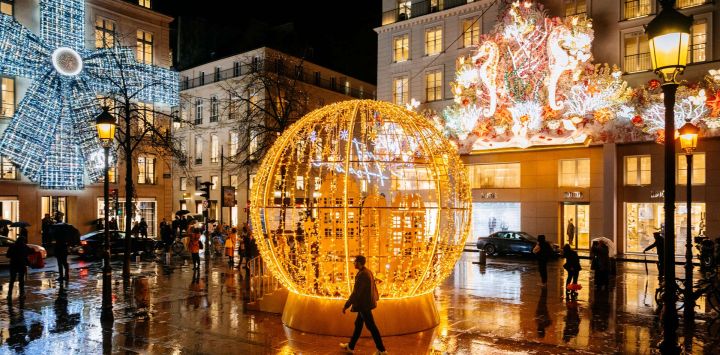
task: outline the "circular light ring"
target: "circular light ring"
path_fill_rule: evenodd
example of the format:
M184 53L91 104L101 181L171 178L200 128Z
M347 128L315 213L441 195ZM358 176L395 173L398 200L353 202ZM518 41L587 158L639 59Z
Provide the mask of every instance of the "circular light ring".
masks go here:
M52 54L52 63L57 72L63 75L70 76L74 76L80 73L83 68L83 62L81 57L78 52L71 48L65 47L58 47Z

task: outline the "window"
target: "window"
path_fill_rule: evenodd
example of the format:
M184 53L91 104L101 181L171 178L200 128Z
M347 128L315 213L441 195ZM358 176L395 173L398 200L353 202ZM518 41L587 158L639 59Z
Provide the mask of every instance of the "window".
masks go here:
M442 27L434 27L436 28L427 29L425 32L425 54L429 56L439 54L442 50Z
M300 191L305 190L304 177L305 176L299 175L297 176L296 177L296 184L295 188Z
M430 0L430 10L431 12L435 12L439 11L443 9L444 1L442 0Z
M212 134L211 137L211 163L218 163L219 161L219 157L220 153L218 137L216 134Z
M196 136L195 139L195 164L202 164L203 143L203 141L202 136Z
M205 72L200 70L198 78L199 85L204 85L205 81Z
M692 185L703 185L706 183L705 164L705 153L694 153L692 159L693 159L692 180ZM684 154L677 155L677 172L676 183L679 185L686 185L687 181L687 162Z
M696 20L691 27L691 38L689 58L691 62L702 62L706 60L706 53L707 31L707 20L703 19L701 20Z
M97 16L96 20L95 31L95 48L109 48L114 47L116 26L114 21Z
M400 20L404 20L410 18L411 16L411 1L409 0L399 0L398 3L398 15Z
M230 175L230 185L233 187L237 188L238 186L238 175Z
M212 184L211 189L216 191L219 185L219 177L215 175L216 176L211 176L211 182Z
M110 166L108 170L108 173L109 183L116 183L118 182L117 179L118 176L117 165L113 166Z
M409 60L409 35L405 34L393 38L393 62L403 62Z
M232 157L236 155L237 155L239 146L239 134L236 132L230 132L229 140L230 142L230 147L229 145L230 151L230 156Z
M651 183L651 156L647 155L648 156L625 156L625 185L637 185L635 186L648 185Z
M590 159L568 159L568 160L559 160L559 187L590 187Z
M500 163L496 164L490 164L470 165L470 176L471 188L519 188L521 183L520 176L521 167L520 163Z
M179 187L180 191L186 191L187 189L187 177L180 177L179 183Z
M409 80L407 76L402 76L404 77L395 78L393 84L393 102L399 105L403 105L409 102L408 82Z
M472 18L463 20L463 47L468 47L474 45L478 45L480 36L480 28L479 17Z
M5 15L13 16L14 10L14 0L0 0L0 13L7 14Z
M204 104L203 99L199 98L196 98L195 103L195 124L202 124L203 122L203 118Z
M210 100L211 107L210 108L210 122L218 122L219 118L219 101L217 97L216 96L212 96Z
M579 16L584 17L587 11L587 7L586 0L565 0L564 5L564 16Z
M63 213L63 221L68 221L67 210L67 197L63 196L41 196L41 207L42 215L48 214L53 218L57 212Z
M687 8L701 5L705 4L708 0L677 0L676 3L676 7L681 9L683 8Z
M196 176L194 186L195 184L195 190L197 190L202 187L202 177L200 176Z
M238 119L240 116L241 103L241 99L237 95L231 94L229 96L229 119Z
M221 77L221 68L219 67L215 67L214 72L214 80L215 82L220 81Z
M138 184L155 184L155 158L149 157L140 156L138 159Z
M1 89L0 114L1 117L6 117L10 118L14 116L15 110L15 82L13 78L1 77Z
M625 19L631 19L649 15L651 11L651 0L624 0L624 15Z
M258 151L259 147L259 133L257 130L251 129L249 132L250 136L248 149L250 157L253 159L258 158L255 156Z
M151 131L154 129L154 108L152 104L150 104L139 102L137 105L140 116L139 119L139 128L141 132L149 131L155 133Z
M441 100L443 96L442 91L443 86L442 72L441 70L436 70L426 73L426 98L427 102Z
M650 57L648 39L646 34L642 32L637 32L635 33L625 35L624 42L625 55L624 62L625 71L629 73L636 72L651 70L651 61Z
M151 0L138 0L138 4L143 7L147 8L151 8Z
M0 156L0 180L17 180L18 176L16 167L7 157Z
M137 30L137 43L136 54L138 62L145 64L153 64L153 35L146 31L141 30Z
M234 62L233 65L233 76L235 77L240 76L241 72L241 67L239 62Z

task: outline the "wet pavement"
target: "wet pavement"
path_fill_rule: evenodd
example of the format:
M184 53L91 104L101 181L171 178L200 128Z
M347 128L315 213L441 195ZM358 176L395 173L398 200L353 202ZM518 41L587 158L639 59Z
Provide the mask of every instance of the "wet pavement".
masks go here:
M16 296L11 305L6 300L8 282L7 269L0 269L0 353L53 354L87 353L218 354L340 354L336 346L346 338L320 336L294 331L283 326L279 315L243 310L242 273L217 260L194 277L189 261L175 259L169 267L159 262L134 262L133 276L148 276L151 293L151 305L147 313L138 312L133 305L132 288L121 281L117 271L113 285L115 321L111 329L100 325L101 283L100 262L73 261L70 283L62 287L50 262L45 269L32 272L26 285L27 298L21 303ZM653 353L660 334L654 295L658 284L655 266L650 264L647 273L642 263L618 263L618 277L611 278L611 287L605 291L595 291L592 286L588 260L584 260L579 282L582 286L577 301L569 302L564 298L564 271L560 260L549 265L550 282L546 290L538 286L539 277L533 260L509 257L490 258L486 266L474 265L477 253L465 253L451 275L435 292L441 322L434 330L405 336L387 337L383 340L391 354L513 354L614 353L641 354ZM720 347L718 336L710 336L705 325L705 302L701 300L695 330L686 343L689 352L696 354L717 354ZM355 354L372 354L374 350L370 339L362 338ZM118 260L113 263L114 270L119 270L122 263Z

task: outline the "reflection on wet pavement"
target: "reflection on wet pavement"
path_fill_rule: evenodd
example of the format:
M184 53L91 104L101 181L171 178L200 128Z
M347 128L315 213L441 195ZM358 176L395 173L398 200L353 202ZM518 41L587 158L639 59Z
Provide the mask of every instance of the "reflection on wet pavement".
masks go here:
M100 263L87 264L71 272L71 280L66 287L55 281L56 274L50 270L30 274L27 286L28 296L22 303L17 297L0 307L0 353L48 354L53 353L142 353L165 354L193 353L272 354L338 354L337 346L344 338L320 336L294 331L283 326L279 315L247 311L243 307L243 273L219 260L209 269L194 273L187 262L175 259L171 265L149 262L136 263L135 274L149 277L152 305L146 314L135 311L132 289L117 279L113 283L115 323L105 329L100 323L101 285ZM564 300L564 272L559 261L550 264L548 268L550 282L547 288L538 287L539 277L533 260L518 258L492 258L485 267L472 264L475 254L466 252L451 275L435 293L441 320L435 329L416 334L385 338L386 345L392 354L458 353L463 354L624 353L635 354L650 354L660 335L654 297L658 282L655 274L646 275L643 264L622 263L618 265L618 276L612 279L608 290L594 290L586 259L578 282L583 286L576 300ZM713 353L719 346L717 338L710 338L705 331L703 302L701 302L695 335L687 343L694 353ZM374 351L371 340L362 338L355 353L369 354ZM5 301L8 277L0 277L0 298ZM114 270L120 270L120 263L115 261Z

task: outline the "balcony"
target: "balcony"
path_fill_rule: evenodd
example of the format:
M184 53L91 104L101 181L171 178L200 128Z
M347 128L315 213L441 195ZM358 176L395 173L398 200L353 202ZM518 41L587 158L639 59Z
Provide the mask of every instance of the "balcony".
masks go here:
M651 62L650 53L638 53L640 54L627 55L625 56L624 65L624 69L626 73L632 73L637 72L648 71L652 69Z
M409 5L400 5L400 6L394 9L384 12L382 16L382 24L383 26L421 16L449 9L467 4L473 2L472 0L437 0L433 1L427 1L415 2ZM403 3L408 4L409 1Z
M182 78L180 85L182 90L186 90L250 74L259 70L276 73L301 82L345 95L360 99L375 99L375 94L371 92L367 92L365 88L348 88L343 82L337 83L343 77L330 77L324 76L319 72L311 72L300 66L287 62L275 60L253 60L253 62L239 65L233 67L225 70L217 71L211 74L206 74L193 78Z

